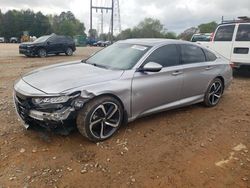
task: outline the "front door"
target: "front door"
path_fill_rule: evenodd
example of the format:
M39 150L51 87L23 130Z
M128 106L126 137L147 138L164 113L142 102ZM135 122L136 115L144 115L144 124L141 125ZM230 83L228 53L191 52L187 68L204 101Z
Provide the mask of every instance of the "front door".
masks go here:
M172 44L161 47L152 52L143 64L150 62L160 63L163 67L162 71L156 72L135 72L132 82L132 116L136 117L148 114L162 110L177 104L180 97L180 93L181 87L183 80L181 67L179 63L179 54L176 45Z

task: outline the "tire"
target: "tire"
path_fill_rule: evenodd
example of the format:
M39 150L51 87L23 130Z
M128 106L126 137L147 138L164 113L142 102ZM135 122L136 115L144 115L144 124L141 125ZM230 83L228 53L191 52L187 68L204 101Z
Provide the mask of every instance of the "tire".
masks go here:
M220 99L222 96L224 90L224 86L222 80L219 78L215 78L210 84L205 94L204 101L204 105L208 107L213 107L217 105L219 103Z
M72 48L68 47L65 52L66 55L68 56L72 56L73 55L73 51Z
M115 134L122 124L123 120L123 114L124 114L122 105L121 104L118 100L112 97L108 96L103 96L94 99L88 102L82 110L80 110L77 116L77 127L80 133L85 137L91 141L96 142L103 141L109 138L113 135Z
M44 49L42 48L38 50L38 56L42 58L46 57L47 55L47 51Z

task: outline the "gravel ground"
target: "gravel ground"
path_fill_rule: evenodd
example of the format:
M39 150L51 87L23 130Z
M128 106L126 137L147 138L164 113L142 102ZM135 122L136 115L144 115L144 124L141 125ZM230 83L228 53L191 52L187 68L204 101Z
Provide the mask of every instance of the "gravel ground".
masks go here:
M74 56L68 57L63 55L44 58L27 58L18 54L18 44L0 44L0 188L9 187L182 187L210 187L214 188L218 187L237 188L241 187L250 188L250 71L244 70L235 72L235 78L231 86L225 93L219 105L214 108L206 108L199 104L150 116L140 119L121 128L118 134L105 142L95 144L86 140L76 131L67 136L62 136L47 132L33 131L28 131L23 128L15 113L12 101L13 82L22 74L39 67L55 63L80 59L88 56L99 48L78 48Z

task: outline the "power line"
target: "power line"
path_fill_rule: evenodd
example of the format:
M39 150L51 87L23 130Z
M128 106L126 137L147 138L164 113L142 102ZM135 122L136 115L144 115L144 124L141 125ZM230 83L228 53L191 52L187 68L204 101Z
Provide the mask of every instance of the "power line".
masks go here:
M93 27L93 10L95 10L98 14L98 11L101 11L101 33L103 33L104 22L103 18L103 14L104 12L109 13L111 12L110 21L110 32L111 36L113 36L114 33L121 32L121 26L120 9L119 0L100 0L96 1L90 0L90 28L92 31ZM112 40L113 37L111 37Z

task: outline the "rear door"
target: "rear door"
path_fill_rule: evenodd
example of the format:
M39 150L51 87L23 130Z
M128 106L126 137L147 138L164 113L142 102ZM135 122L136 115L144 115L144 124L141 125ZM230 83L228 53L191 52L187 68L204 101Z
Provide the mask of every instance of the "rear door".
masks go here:
M205 51L203 51L203 49L198 46L190 44L181 44L180 46L179 44L181 56L181 61L183 72L183 84L181 92L181 99L182 97L184 104L186 101L186 103L201 99L207 88L209 83L213 79L215 74L214 72L217 66L214 61L216 60L216 56L213 54L207 54L207 56L211 56L210 58L206 57Z
M234 44L233 43L233 47L231 61L237 63L250 63L250 24L244 23L243 23L241 24L237 24L236 28L237 30L237 31Z
M215 33L214 39L211 46L212 49L217 52L221 55L230 60L231 58L233 43L234 34L235 28L235 24L230 24L228 25L222 25L218 27Z
M135 72L132 83L132 110L133 116L138 116L148 114L152 112L159 111L177 104L180 97L180 92L183 79L182 74L181 66L179 63L179 55L178 50L175 44L171 44L164 46L160 47L151 53L147 59L145 60L143 64L150 62L160 63L163 67L160 72Z

